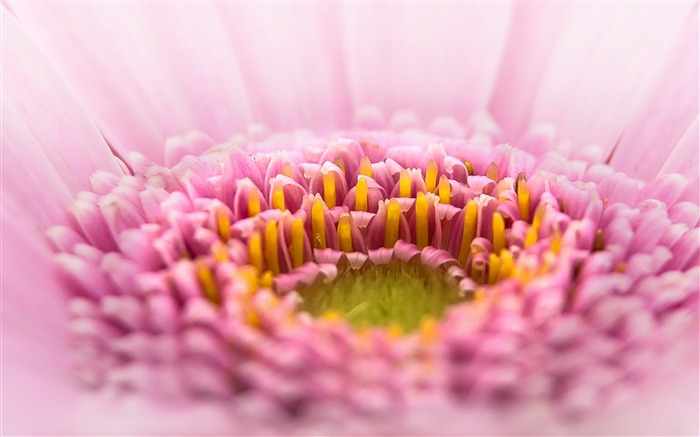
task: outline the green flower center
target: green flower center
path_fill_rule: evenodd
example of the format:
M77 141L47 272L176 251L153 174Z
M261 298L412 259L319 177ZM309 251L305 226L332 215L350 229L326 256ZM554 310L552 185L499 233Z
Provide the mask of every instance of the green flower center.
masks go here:
M315 316L322 316L329 313L337 313L356 328L399 326L404 332L410 332L419 327L422 320L428 317L440 319L447 307L466 299L458 290L456 280L449 278L440 270L436 271L419 264L407 263L395 260L388 264L359 269L345 268L340 270L338 276L330 283L317 282L310 285L301 287L297 290L302 299L299 309Z

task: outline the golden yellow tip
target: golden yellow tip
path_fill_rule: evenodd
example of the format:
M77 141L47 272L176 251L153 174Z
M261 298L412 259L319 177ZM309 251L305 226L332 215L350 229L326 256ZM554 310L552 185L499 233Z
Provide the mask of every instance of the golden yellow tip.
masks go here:
M228 258L227 246L221 243L218 243L213 246L212 251L213 254L216 261L220 263L225 261L229 259Z
M389 202L387 207L387 211L385 235L385 247L389 248L393 248L397 241L398 241L400 224L401 211L400 206L396 198L392 198Z
M267 270L260 276L259 283L262 288L265 288L272 289L273 283L273 273L269 270Z
M430 342L434 342L439 338L438 325L435 319L429 316L426 316L421 319L419 330L421 338L425 341Z
M290 247L290 251L292 260L292 267L296 268L300 266L304 263L304 235L305 237L304 223L303 219L299 218L293 222L291 231L292 237L292 242Z
M220 298L216 281L212 272L209 268L204 262L197 263L197 275L205 297L210 301L215 304L220 304Z
M355 196L355 210L360 211L368 211L368 189L367 180L364 178L359 178L359 179L356 185Z
M260 274L263 270L263 258L262 243L262 239L259 233L255 231L250 237L248 241L249 257L249 264L255 267Z
M561 249L561 245L562 235L561 231L557 228L555 228L552 234L551 238L551 242L550 249L553 253L558 254L560 253Z
M360 174L365 176L372 177L373 173L371 163L368 157L367 156L363 156L360 161Z
M476 235L478 208L475 201L469 200L464 210L465 211L463 224L462 237L458 259L463 266L466 263L471 249L471 244Z
M390 323L387 327L387 331L386 331L389 338L396 339L400 338L403 334L403 329L399 324L395 323Z
M493 236L492 240L493 246L493 253L499 254L506 247L505 228L505 222L503 217L499 212L495 212L493 216L493 221L492 230Z
M338 236L339 240L340 250L344 252L352 252L353 250L350 216L345 214L340 217L338 225Z
M424 193L419 192L416 199L415 216L416 245L421 249L425 248L428 244L429 236L429 227L428 220L429 214L428 201Z
M506 249L506 250L501 251L500 269L499 276L500 279L507 278L513 273L514 265L513 255L511 251Z
M258 279L260 273L255 267L248 265L240 267L238 271L238 275L244 280L247 285L247 292L255 292L258 288L259 283Z
M487 170L486 176L491 179L497 182L499 181L499 176L498 167L495 162L492 162L489 166Z
M437 165L436 161L431 159L427 165L425 183L426 181L427 192L434 192L437 186L438 165Z
M248 217L252 217L258 214L261 210L259 196L259 192L257 188L253 188L249 193L248 204Z
M399 187L399 197L412 197L412 184L410 175L408 170L404 169L400 172Z
M489 256L488 279L489 284L494 284L498 281L500 270L501 262L501 258L497 255L492 252Z
M221 240L225 242L228 241L230 229L230 219L228 214L223 207L216 210L216 215L217 229Z
M324 200L330 209L336 206L336 192L335 177L334 172L329 171L329 172L323 175Z
M322 200L316 197L312 206L312 224L313 248L324 249L327 247L326 242L326 233L324 211L324 204Z
M529 187L526 180L524 173L520 173L517 178L516 187L519 209L522 220L529 222L530 216L530 196Z
M468 175L473 175L474 173L473 167L470 161L465 161L465 166L467 170Z
M286 210L283 188L282 186L276 186L273 190L272 197L272 201L273 207L282 211Z
M438 188L440 203L445 204L450 204L450 186L448 178L444 174L440 178Z
M265 230L265 260L270 271L275 275L280 273L278 250L278 244L277 223L274 219L267 223Z

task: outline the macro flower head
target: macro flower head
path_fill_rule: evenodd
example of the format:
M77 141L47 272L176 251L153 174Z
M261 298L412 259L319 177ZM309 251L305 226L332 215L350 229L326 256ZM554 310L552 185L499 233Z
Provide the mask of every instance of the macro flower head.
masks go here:
M2 7L2 163L3 431L12 434L330 434L334 435L691 434L698 431L698 310L700 243L698 194L698 3L199 3L4 3Z

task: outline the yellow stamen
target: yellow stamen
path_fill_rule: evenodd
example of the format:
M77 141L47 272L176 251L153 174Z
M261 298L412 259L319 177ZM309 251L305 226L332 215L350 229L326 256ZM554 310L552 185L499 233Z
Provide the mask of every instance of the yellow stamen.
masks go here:
M336 206L336 194L335 177L334 172L329 171L329 172L323 175L324 196L324 200L328 207L332 208Z
M344 175L345 173L345 165L344 160L340 157L336 157L334 161L334 162L341 170Z
M220 237L222 241L226 242L228 240L230 229L230 219L227 213L224 208L219 208L216 212L217 229Z
M519 173L517 180L517 192L518 202L521 218L523 220L527 222L529 221L530 212L530 194L528 185L524 173Z
M514 264L512 252L508 250L502 250L500 256L501 258L500 263L500 267L499 278L503 279L504 278L509 277L512 273L514 268Z
M489 257L488 280L489 284L495 284L498 280L500 271L501 261L500 257L492 252Z
M255 267L260 274L263 270L262 240L259 233L255 231L250 237L248 241L249 251L249 264Z
M314 248L322 249L326 249L326 234L323 201L319 198L315 198L312 208L312 223L313 245Z
M627 263L625 262L619 262L616 266L614 270L615 272L620 273L624 273L627 267Z
M536 209L533 219L532 224L528 230L526 236L525 245L525 249L533 245L538 241L539 231L540 226L544 215L546 211L546 206L543 204L539 204Z
M239 274L246 283L247 283L249 292L253 292L257 290L259 282L258 283L259 271L255 267L248 265L241 267L238 271Z
M259 197L258 196L259 194L257 188L253 188L249 193L248 206L248 217L252 217L258 214L261 210Z
M360 174L365 176L372 177L373 173L371 163L368 157L367 156L363 156L360 161Z
M467 170L468 175L473 175L474 173L473 167L470 161L465 161L465 165Z
M438 338L438 326L434 318L429 316L424 316L421 320L419 331L422 339L428 342L435 342Z
M431 159L428 163L426 171L426 176L425 180L428 193L429 192L434 192L437 185L438 166L436 162Z
M271 289L272 288L273 280L273 275L271 271L267 269L261 276L259 282L261 287L263 288L267 288Z
M284 164L283 162L281 173L286 176L290 178L293 178L293 174L291 165L289 162L285 162Z
M328 310L322 315L322 319L329 322L336 322L342 320L342 316L337 312L336 311Z
M535 226L531 226L528 230L526 234L526 237L524 245L525 249L530 247L536 243L538 239L538 230Z
M218 243L213 246L212 252L216 261L220 263L221 262L228 260L228 255L227 248L224 244Z
M277 223L275 220L271 220L266 226L265 233L265 259L269 269L273 275L279 274L280 272L278 250L278 244Z
M387 211L385 235L385 247L389 248L393 248L399 237L399 232L401 212L400 206L396 198L392 198L388 204Z
M450 204L450 186L448 178L444 174L440 178L438 188L440 203L445 204Z
M593 250L595 251L599 251L603 249L604 248L603 233L602 229L598 229L596 232L594 239L594 245Z
M400 172L400 176L399 185L400 186L399 193L399 197L411 197L412 193L412 189L411 184L412 186L411 178L409 172L405 169Z
M301 266L304 262L304 238L305 234L304 227L304 222L302 218L297 218L292 225L291 232L292 241L290 249L292 261L292 267L295 268Z
M505 222L501 214L496 211L493 216L493 223L492 227L493 239L493 253L499 254L504 249L506 245L505 232Z
M213 303L218 304L220 303L220 299L217 286L216 281L212 272L206 264L200 261L197 266L197 275L205 297Z
M463 226L462 237L458 259L463 266L466 262L470 252L471 244L476 235L477 222L478 208L476 204L473 200L469 200L464 210L465 210Z
M350 220L350 215L341 215L338 225L338 234L339 240L340 250L344 252L352 252L353 250L352 238Z
M397 339L401 337L403 334L403 330L401 326L395 323L390 323L387 327L387 334L389 338Z
M535 212L533 219L532 225L538 228L540 227L542 221L547 210L547 206L544 204L539 204L536 209Z
M272 197L272 201L273 207L282 211L286 210L283 188L282 186L278 186L273 189Z
M425 248L428 244L429 231L428 222L429 213L428 208L428 202L424 193L418 192L416 200L415 219L416 245L421 249Z
M360 211L368 211L368 189L367 180L364 178L360 178L357 183L356 187L355 196L355 210Z
M552 234L551 241L550 249L553 253L558 254L560 253L561 249L561 244L562 236L561 232L557 227Z
M491 179L497 182L498 182L499 178L498 168L495 162L492 162L489 166L486 173L486 176Z

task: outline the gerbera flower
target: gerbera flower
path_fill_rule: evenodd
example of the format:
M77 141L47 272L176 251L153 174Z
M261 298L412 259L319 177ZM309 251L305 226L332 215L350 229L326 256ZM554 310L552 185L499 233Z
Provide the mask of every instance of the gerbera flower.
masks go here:
M3 431L10 434L175 433L241 434L690 433L697 432L698 237L698 20L696 4L269 4L51 4L10 2L3 10Z

